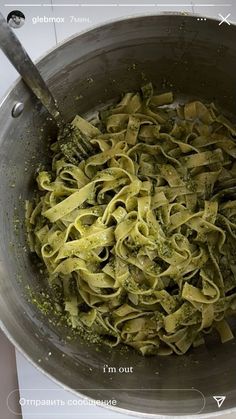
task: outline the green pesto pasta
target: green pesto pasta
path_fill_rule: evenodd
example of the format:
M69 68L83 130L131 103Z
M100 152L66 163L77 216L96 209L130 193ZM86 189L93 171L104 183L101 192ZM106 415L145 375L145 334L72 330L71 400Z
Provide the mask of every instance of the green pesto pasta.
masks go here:
M236 132L232 123L219 113L214 104L204 104L198 101L174 106L172 92L154 95L151 82L136 93L126 93L119 103L99 113L98 117L91 123L79 116L74 117L73 123L81 133L89 138L97 153L78 165L70 163L62 154L58 143L53 144L52 170L39 172L37 179L39 191L34 202L27 202L27 225L30 247L43 262L47 270L50 284L59 286L63 296L63 311L67 313L68 321L72 328L84 327L91 330L110 346L115 346L121 343L131 346L144 355L156 354L165 355L174 353L181 355L191 347L203 344L205 335L215 329L223 342L234 338L226 319L236 312L236 201L222 202L215 190L221 183L236 177L236 147L234 139Z

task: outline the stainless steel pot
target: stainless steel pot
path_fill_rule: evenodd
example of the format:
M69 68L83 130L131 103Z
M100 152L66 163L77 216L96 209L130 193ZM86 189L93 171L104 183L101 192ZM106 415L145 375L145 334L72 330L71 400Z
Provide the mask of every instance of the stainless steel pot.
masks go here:
M191 415L201 413L203 418L219 410L213 395L225 395L226 399L221 409L236 409L236 350L235 341L221 345L214 336L206 345L194 350L185 356L156 357L144 358L130 350L123 354L117 349L110 350L103 348L98 350L80 339L66 342L65 336L66 332L55 326L29 300L26 290L27 283L37 291L45 283L27 250L24 225L24 200L31 197L34 185L35 171L39 163L48 161L47 138L54 131L51 120L46 121L46 113L29 93L23 82L18 81L0 106L0 199L1 203L0 226L1 235L0 252L0 316L2 328L15 345L35 364L40 366L43 371L66 388L74 390L79 394L97 399L117 399L117 409L146 418L161 415ZM171 15L139 17L113 22L80 35L60 45L39 62L38 66L57 99L66 119L72 118L75 113L88 114L117 97L122 92L139 88L147 80L152 80L159 91L173 90L177 99L186 98L198 98L208 101L215 101L227 113L233 113L236 108L236 26L220 25L212 19L201 27L196 17ZM102 369L105 364L116 367L122 366L133 367L134 372L129 374L105 374ZM24 112L17 119L12 117L12 108L17 101L24 102ZM236 330L235 322L232 327Z

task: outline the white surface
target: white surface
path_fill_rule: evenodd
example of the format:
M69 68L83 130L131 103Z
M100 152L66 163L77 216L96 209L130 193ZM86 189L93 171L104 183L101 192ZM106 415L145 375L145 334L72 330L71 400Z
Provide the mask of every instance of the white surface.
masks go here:
M18 9L22 11L26 17L25 25L15 31L33 60L39 57L46 51L52 47L57 43L74 34L89 28L94 25L116 18L133 14L154 13L160 13L169 11L176 12L197 13L203 16L219 18L218 14L220 13L224 16L230 13L229 21L236 22L236 4L235 0L202 0L201 2L188 0L174 0L155 2L151 0L117 0L89 0L85 1L75 0L40 0L28 1L32 6L28 7L22 6L16 7L16 4L27 4L27 2L22 0L0 0L0 10L6 17L11 10ZM16 79L17 74L0 50L0 99L4 95L9 85ZM33 24L32 17L64 17L65 23L41 23ZM38 7L32 5L49 3L49 7ZM81 21L78 22L71 21L73 16ZM73 4L85 4L82 6L70 6ZM199 22L199 25L207 24L207 22ZM5 4L14 4L14 6L5 6ZM104 6L95 6L97 3ZM65 3L68 7L62 7ZM226 5L232 3L231 7ZM214 3L215 7L209 5ZM144 7L145 3L149 5ZM93 4L92 8L89 4ZM110 6L114 4L117 6Z
M15 353L14 347L0 329L0 369L1 373L0 388L0 417L6 419L14 419L12 413L9 409L6 401L9 395L13 389L18 389L17 375ZM12 395L11 401L11 405L13 410L20 413L19 404L19 392L15 391ZM4 380L1 378L4 377Z
M20 391L23 419L31 419L39 417L43 419L51 419L57 417L60 419L74 418L87 419L129 419L129 417L97 406L78 405L78 403L86 403L84 400L74 396L70 393L64 390L42 374L34 367L18 352L16 355L18 374L18 379ZM57 406L37 406L28 404L27 400L53 400L59 401ZM73 406L70 404L76 404Z
M54 28L52 24L43 26L32 24L32 16L43 16L45 13L42 7L27 8L19 7L5 7L4 2L0 0L0 10L5 17L6 17L11 10L17 9L22 10L26 17L25 24L19 29L15 30L15 32L31 57L34 60L41 56L44 52L53 47L56 43ZM0 51L0 99L1 99L12 83L19 75L9 62L1 50ZM52 16L52 9L47 7L47 16Z
M118 6L113 7L108 5L108 3L117 3L114 1L100 0L92 0L85 2L88 6L70 7L68 3L79 3L75 0L53 0L54 3L60 5L67 3L67 7L60 6L48 7L16 7L4 6L5 2L17 4L26 3L25 1L15 0L11 2L10 0L0 1L0 11L6 16L12 10L19 9L25 14L26 20L25 25L21 28L16 30L16 33L32 58L36 59L46 51L57 43L71 35L86 29L96 24L104 22L113 18L134 14L151 13L158 13L166 11L197 13L203 16L218 18L218 12L225 16L231 12L230 22L236 22L236 4L235 0L231 0L232 7L222 6L218 4L229 3L231 1L216 0L210 2L218 5L215 7L208 6L204 7L194 6L194 2L188 1L180 1L173 0L166 2L162 1L161 3L171 3L172 6L159 7L155 6ZM38 417L45 419L49 419L53 417L60 417L69 418L77 417L83 419L91 418L116 419L128 419L128 417L97 407L90 406L68 407L68 401L77 399L67 392L61 389L50 380L44 376L17 352L17 363L20 393L22 399L60 399L64 401L66 405L53 408L49 407L29 405L22 406L23 419ZM5 94L11 83L16 79L17 74L0 50L0 98ZM40 24L33 24L32 18L37 16L41 17L46 16L65 17L65 23L49 24L44 23ZM152 1L130 0L127 2L120 0L120 3L137 4L152 3ZM235 415L225 415L220 418L231 419L235 419ZM99 4L106 4L107 6L95 6L89 7L88 3ZM80 22L71 22L71 16L79 18ZM44 3L40 1L31 1L31 4ZM210 4L207 0L202 0L201 4ZM207 21L199 22L199 25L207 24ZM189 5L182 6L178 6L180 3Z

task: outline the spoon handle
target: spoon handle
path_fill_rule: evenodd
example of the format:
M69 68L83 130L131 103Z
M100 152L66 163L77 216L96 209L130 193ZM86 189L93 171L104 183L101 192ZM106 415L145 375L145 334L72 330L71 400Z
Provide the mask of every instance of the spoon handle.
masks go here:
M60 114L55 100L38 70L27 53L17 37L16 36L7 23L0 11L0 47L9 60L16 69L23 79L26 84L48 111L52 117L56 120L58 124L61 122Z

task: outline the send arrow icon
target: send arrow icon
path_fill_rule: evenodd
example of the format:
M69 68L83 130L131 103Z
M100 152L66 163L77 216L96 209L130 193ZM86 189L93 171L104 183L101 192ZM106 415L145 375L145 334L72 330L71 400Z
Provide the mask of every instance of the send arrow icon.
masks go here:
M226 398L226 396L213 396L213 397L217 403L219 409L221 407L223 403Z

